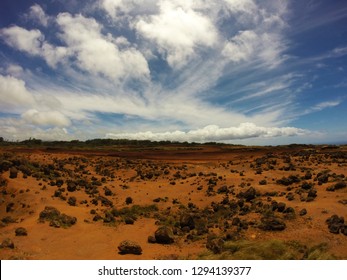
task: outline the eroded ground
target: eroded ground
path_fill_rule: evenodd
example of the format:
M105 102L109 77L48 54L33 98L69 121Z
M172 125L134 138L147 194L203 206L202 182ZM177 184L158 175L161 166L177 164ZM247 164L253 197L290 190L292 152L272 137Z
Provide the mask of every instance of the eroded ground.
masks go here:
M231 245L245 241L254 244L276 240L283 241L297 251L293 255L281 255L285 258L334 258L347 259L347 207L347 189L346 185L347 165L347 147L295 146L254 148L211 145L203 145L198 147L159 147L148 149L55 150L45 149L1 148L0 153L0 182L1 188L0 215L0 259L184 259L237 257L239 247ZM133 241L123 254L119 254L118 245L125 240ZM324 248L324 255L311 255L311 248ZM130 247L135 244L142 248L141 255Z

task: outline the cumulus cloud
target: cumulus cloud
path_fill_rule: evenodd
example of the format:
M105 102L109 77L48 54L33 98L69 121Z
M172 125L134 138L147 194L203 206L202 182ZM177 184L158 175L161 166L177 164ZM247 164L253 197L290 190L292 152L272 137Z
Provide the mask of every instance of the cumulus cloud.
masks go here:
M69 119L64 115L60 112L56 111L50 111L40 112L35 109L31 109L22 114L22 120L23 118L26 122L31 123L35 125L44 126L65 127L70 126L71 123Z
M49 16L46 15L46 14L40 5L36 4L34 4L34 5L30 7L28 15L27 15L29 19L31 19L37 22L41 25L45 27L47 27L48 26Z
M0 35L5 41L8 45L17 49L25 52L32 55L40 55L40 50L41 44L44 39L44 37L40 30L35 29L31 30L27 30L21 27L15 26L10 27L1 29L0 31Z
M25 82L14 77L10 76L6 76L0 75L0 112L15 113L19 111L23 108L29 108L35 104L35 100L32 94L27 90L25 86Z
M187 3L184 5L178 5L177 1L160 1L160 13L155 15L140 19L135 25L136 30L144 37L152 41L156 44L159 51L167 60L170 66L179 68L189 62L190 58L195 55L195 49L198 47L212 47L218 38L218 33L210 19L203 14L191 9Z
M57 63L62 61L63 58L67 56L68 50L64 47L54 46L45 41L45 37L39 29L28 30L21 27L15 26L10 27L1 29L0 34L4 41L10 46L18 50L26 52L30 55L42 57L51 67L56 67Z
M221 141L225 141L258 137L263 137L267 138L271 137L290 136L295 136L307 134L308 131L292 127L261 127L251 123L242 123L237 127L221 128L215 125L210 125L203 128L186 132L182 131L178 131L158 133L154 133L150 131L134 133L121 133L117 134L111 133L107 134L106 137L117 139L149 140L154 141L179 141L198 142Z
M149 74L149 70L147 62L142 53L134 48L119 49L112 39L101 34L101 30L102 26L93 18L87 18L81 15L72 16L68 13L60 13L57 18L57 22L63 31L60 37L67 45L68 49L76 56L78 67L83 70L95 74L100 73L112 79L117 79L124 78L128 76L135 78L146 78Z

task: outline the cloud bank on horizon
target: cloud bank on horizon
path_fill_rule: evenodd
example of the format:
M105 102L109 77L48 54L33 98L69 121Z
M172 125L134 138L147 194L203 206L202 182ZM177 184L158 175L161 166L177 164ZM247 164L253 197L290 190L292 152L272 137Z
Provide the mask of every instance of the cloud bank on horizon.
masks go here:
M343 26L347 23L347 10L342 1L322 1L316 4L293 1L222 0L218 1L150 0L126 0L70 1L25 1L25 6L8 1L1 2L0 51L2 61L0 68L0 136L10 140L20 140L32 137L48 140L63 140L101 138L105 137L137 139L204 142L209 141L246 141L250 139L263 139L266 143L302 141L343 141L347 135L347 126L343 121L347 106L345 99L347 84L346 68L347 42Z

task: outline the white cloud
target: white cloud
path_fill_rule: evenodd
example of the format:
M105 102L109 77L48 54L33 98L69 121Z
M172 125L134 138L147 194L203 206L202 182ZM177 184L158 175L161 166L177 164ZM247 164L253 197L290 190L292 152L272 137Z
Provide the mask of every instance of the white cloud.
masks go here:
M15 113L19 111L23 108L27 108L35 104L35 100L32 94L26 89L24 81L18 79L11 76L6 76L0 75L0 112Z
M293 136L304 135L308 133L308 131L292 127L259 127L252 123L242 123L237 127L221 128L215 125L210 125L203 128L186 132L182 131L178 131L158 133L154 133L150 131L134 133L108 133L106 137L117 139L149 140L156 141L179 141L198 142L221 141L225 141L258 137L266 137L264 138L286 136L284 137Z
M48 26L49 17L47 16L41 6L37 4L34 4L34 5L30 7L28 15L29 18L34 20L36 21L43 26L46 27Z
M247 62L253 59L260 59L262 63L271 67L274 67L281 63L283 59L281 56L284 49L283 43L280 35L275 33L269 33L262 31L247 30L245 31L241 31L227 42L222 52L223 55L232 62Z
M312 111L320 111L326 108L335 107L341 104L341 101L325 101L327 102L322 102L315 105L308 110Z
M230 12L237 13L244 13L242 14L254 13L257 8L257 5L251 0L223 0L225 1Z
M50 111L40 112L34 109L31 109L22 114L22 119L29 123L40 126L46 126L63 127L67 127L71 125L71 123L69 119L64 115L60 112L56 111Z
M0 35L5 41L8 45L17 49L21 51L27 52L28 54L35 55L40 55L40 50L41 44L44 39L43 35L40 31L36 29L32 30L27 30L23 28L16 26L11 26L13 27L4 28L0 30Z
M155 15L141 18L135 25L136 30L145 38L155 43L158 50L166 59L170 66L174 68L180 68L189 62L189 60L195 56L197 47L212 47L218 39L218 32L209 18L203 14L192 9L187 5L177 5L178 2L160 1L160 13Z
M1 29L0 35L5 41L8 45L17 49L25 52L31 55L42 57L51 67L56 67L57 63L62 61L68 54L68 50L64 47L56 47L52 45L45 41L45 38L41 31L36 29L32 30L28 30L21 27L16 26L12 26L12 27Z
M63 32L60 36L62 40L66 43L69 51L74 54L77 60L77 65L80 69L93 74L102 74L111 79L120 79L128 77L141 79L149 77L149 70L147 62L143 55L139 51L134 48L119 49L112 39L101 34L102 27L94 18L87 18L81 15L73 16L67 13L58 14L57 21Z
M11 76L17 77L21 75L22 74L24 70L20 65L15 64L11 64L7 66L6 73L10 75Z

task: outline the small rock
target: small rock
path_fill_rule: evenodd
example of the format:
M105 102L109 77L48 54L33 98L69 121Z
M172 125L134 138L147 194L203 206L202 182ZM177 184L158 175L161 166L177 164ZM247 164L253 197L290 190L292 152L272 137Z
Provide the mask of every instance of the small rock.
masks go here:
M307 210L305 208L303 209L299 212L300 217L301 216L303 216L307 214Z
M142 253L142 249L140 245L137 243L133 241L128 240L124 240L119 244L118 249L120 254L132 254L139 255Z
M283 212L285 210L286 206L286 204L282 202L279 202L277 205L277 211L279 212Z
M20 227L15 230L15 235L18 236L27 236L28 234L26 229L22 227Z
M14 249L15 246L14 245L13 241L11 239L7 238L6 239L5 238L1 244L0 243L0 248L7 248Z
M148 243L154 244L155 242L156 244L156 238L153 236L148 236Z
M220 238L218 238L208 237L207 239L206 248L210 250L215 254L220 254L222 252L223 248L224 241Z

